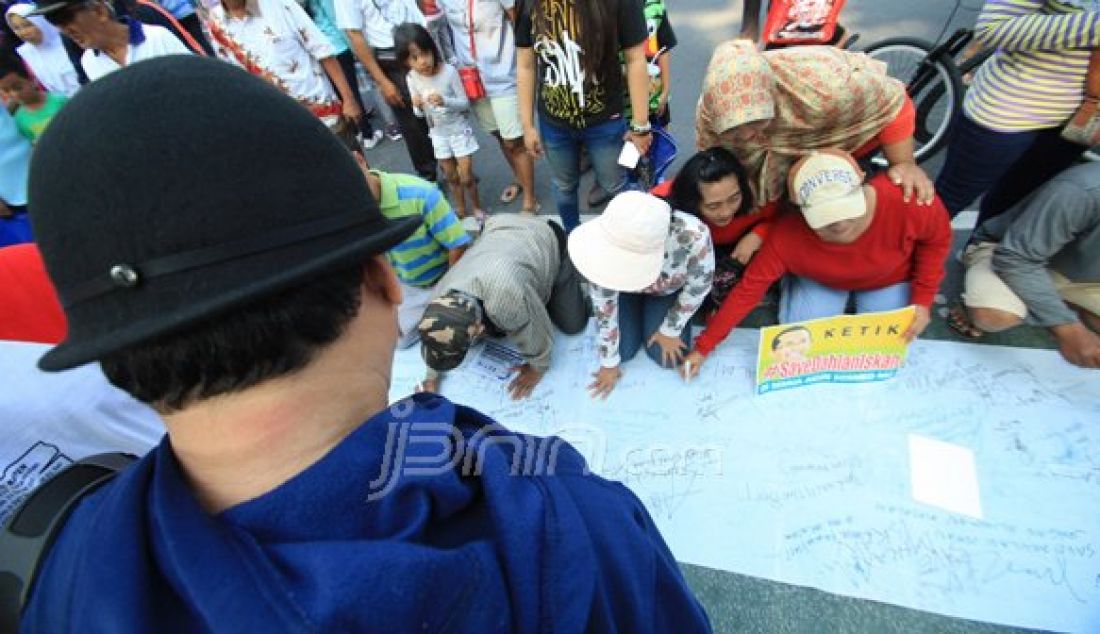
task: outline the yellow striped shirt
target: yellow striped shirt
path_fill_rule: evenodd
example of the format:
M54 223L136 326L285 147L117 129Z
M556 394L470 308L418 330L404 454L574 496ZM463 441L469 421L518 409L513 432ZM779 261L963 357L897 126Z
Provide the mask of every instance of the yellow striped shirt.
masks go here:
M964 110L971 120L996 131L1009 132L1043 129L1063 125L1081 104L1091 48L1100 47L1100 0L988 0L983 8L976 24L976 37L988 47L997 48L996 53L978 72L966 96Z

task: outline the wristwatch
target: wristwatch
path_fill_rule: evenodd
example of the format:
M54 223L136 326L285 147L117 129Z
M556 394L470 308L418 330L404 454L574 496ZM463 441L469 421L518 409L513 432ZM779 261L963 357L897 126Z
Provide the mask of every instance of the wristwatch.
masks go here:
M632 121L629 125L629 129L632 134L641 135L649 135L652 131L652 125L648 122L642 125L635 124Z

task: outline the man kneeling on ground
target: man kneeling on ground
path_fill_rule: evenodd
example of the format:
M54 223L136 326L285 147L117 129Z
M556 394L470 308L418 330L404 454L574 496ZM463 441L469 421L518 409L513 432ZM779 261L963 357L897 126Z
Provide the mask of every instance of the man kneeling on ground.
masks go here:
M863 173L848 154L834 150L814 152L793 166L789 175L790 197L802 213L787 212L775 221L769 237L747 268L740 283L731 292L695 344L695 349L688 358L692 374L696 374L706 357L759 302L771 284L786 275L779 310L779 323L792 323L844 314L850 299L858 313L892 310L915 304L917 315L904 336L908 341L918 336L930 322L930 309L942 278L952 238L948 216L937 196L929 206L903 200L901 191L884 172L863 183Z
M529 396L550 366L554 325L567 334L577 334L583 330L588 318L587 301L580 284L581 280L565 249L565 233L556 223L527 215L503 214L490 217L478 239L435 287L438 296L428 306L419 327L423 355L429 371L421 389L431 392L438 391L442 372L454 369L463 361L470 346L483 335L506 337L517 347L525 362L515 369L516 376L507 387L513 398L520 399Z
M383 219L356 164L322 122L272 85L217 60L178 56L138 63L84 87L48 127L32 159L30 196L35 233L69 322L67 338L42 358L40 367L56 371L98 361L111 382L159 410L168 432L158 447L78 502L44 559L23 615L23 632L69 632L105 627L121 632L439 632L709 631L709 623L641 502L622 486L588 474L582 456L561 440L519 437L472 410L427 393L387 406L401 288L382 254L415 231L420 219ZM233 169L209 169L211 159Z
M1088 368L1100 368L1100 324L1100 163L1090 163L1067 170L1004 214L987 221L975 230L973 239L963 258L967 268L963 300L970 319L979 332L1000 332L1028 321L1047 328L1055 337L1062 355L1069 363Z

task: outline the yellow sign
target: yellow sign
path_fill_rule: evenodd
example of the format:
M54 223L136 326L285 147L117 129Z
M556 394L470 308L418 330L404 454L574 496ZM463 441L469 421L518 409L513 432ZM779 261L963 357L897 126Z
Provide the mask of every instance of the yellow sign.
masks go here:
M904 363L909 346L902 337L913 321L915 314L914 306L893 311L841 316L761 328L756 378L757 394L824 382L861 382L880 381L893 377Z

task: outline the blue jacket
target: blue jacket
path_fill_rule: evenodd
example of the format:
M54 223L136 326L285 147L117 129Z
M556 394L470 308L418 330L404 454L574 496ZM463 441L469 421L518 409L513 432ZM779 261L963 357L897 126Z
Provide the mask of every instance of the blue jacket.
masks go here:
M318 462L273 491L213 516L203 512L184 480L168 440L79 505L52 548L24 614L23 631L30 632L396 632L709 632L709 623L643 505L624 487L587 473L583 458L561 439L528 437L506 431L481 414L437 396L417 395L370 419Z

